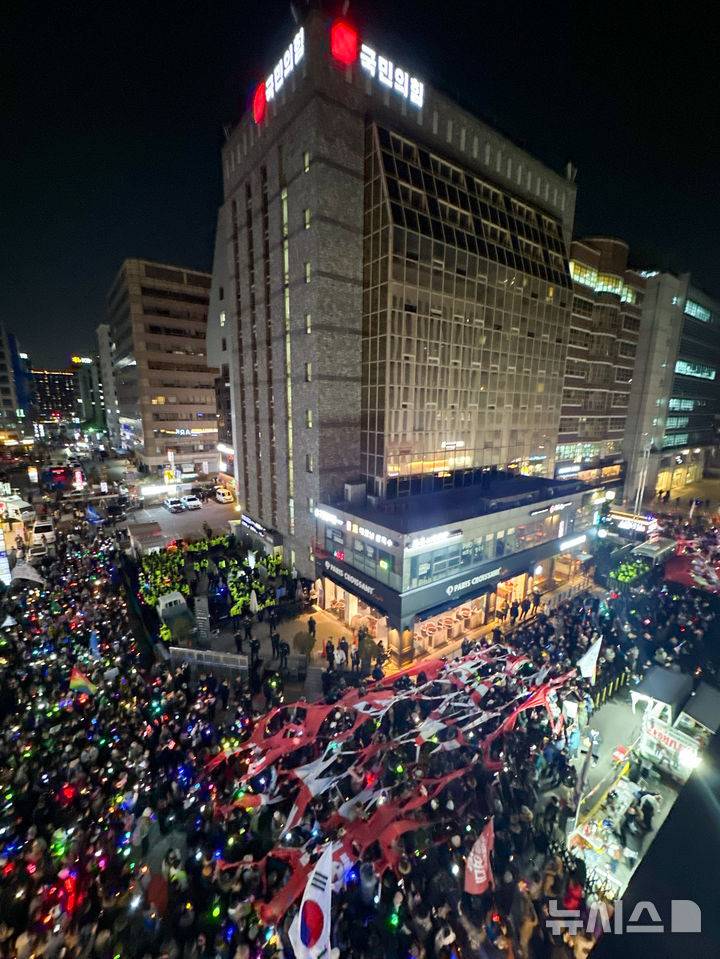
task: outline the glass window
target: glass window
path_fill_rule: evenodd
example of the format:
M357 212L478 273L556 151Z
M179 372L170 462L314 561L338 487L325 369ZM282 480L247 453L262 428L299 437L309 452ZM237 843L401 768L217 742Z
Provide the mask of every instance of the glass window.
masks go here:
M311 313L307 312L305 315L305 332L309 335L312 331L312 324Z
M311 214L310 210L306 208L304 211L304 226L306 230L310 228L311 218Z
M310 155L309 151L303 151L303 169L305 173L308 173L310 168Z
M307 409L305 413L305 423L307 428L313 428L313 417L311 409Z
M311 278L311 263L306 261L304 267L305 282L310 284Z
M716 369L701 363L690 362L683 360L678 360L675 364L675 372L681 375L689 376L702 379L715 380L716 376Z

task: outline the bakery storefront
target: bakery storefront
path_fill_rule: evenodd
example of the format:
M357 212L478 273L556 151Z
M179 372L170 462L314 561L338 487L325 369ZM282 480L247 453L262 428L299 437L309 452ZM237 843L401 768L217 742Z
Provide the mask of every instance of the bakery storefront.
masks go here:
M419 656L454 645L464 636L494 621L498 613L537 591L541 594L559 585L558 576L573 575L581 570L586 553L588 534L584 532L552 540L526 550L489 561L438 581L402 592L352 567L335 555L316 559L316 586L318 604L354 630L364 625L373 637L384 641L395 663L405 665Z

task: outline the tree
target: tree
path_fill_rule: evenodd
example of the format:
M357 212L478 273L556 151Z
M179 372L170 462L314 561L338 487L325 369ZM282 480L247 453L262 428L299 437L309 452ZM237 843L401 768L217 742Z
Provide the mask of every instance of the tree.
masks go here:
M293 636L292 644L293 648L298 654L303 655L309 658L315 645L315 638L306 631L300 631Z
M376 659L380 650L378 644L369 634L365 634L359 641L358 646L360 657L364 669L368 669L373 659Z
M172 633L175 644L187 648L191 648L192 632L192 627L187 617L183 615L177 617L172 624Z

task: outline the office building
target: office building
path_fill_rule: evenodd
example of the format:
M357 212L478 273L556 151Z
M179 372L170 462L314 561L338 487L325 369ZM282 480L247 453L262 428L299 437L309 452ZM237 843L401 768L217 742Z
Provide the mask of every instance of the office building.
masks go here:
M647 274L636 364L633 377L625 445L628 473L625 491L627 504L637 506L661 492L677 499L685 486L702 478L707 463L716 459L720 439L720 304L693 285L689 273L679 276L655 271Z
M120 447L120 435L119 412L113 369L113 346L110 334L110 324L104 323L97 326L98 355L100 378L103 395L105 424L111 446Z
M102 429L106 427L105 414L105 403L102 380L100 374L100 361L97 355L93 357L74 355L71 359L71 371L75 374L77 386L79 413L80 420L84 425Z
M0 431L15 430L17 423L16 411L18 407L15 386L15 380L13 368L13 358L10 338L5 329L4 325L0 322Z
M120 446L136 452L142 469L161 474L174 470L178 478L216 472L217 466L217 434L214 383L218 371L208 367L205 346L210 275L196 270L139 259L128 259L123 264L108 296L107 309L114 389L117 401Z
M81 415L77 376L74 370L51 370L34 368L32 372L34 387L34 398L33 417L35 422L59 426L66 424L80 424Z
M621 491L624 478L623 440L626 424L630 391L637 348L645 281L639 273L628 268L628 246L619 239L590 238L571 242L570 269L573 285L570 331L555 468L557 477L575 478Z
M244 527L266 547L280 549L302 574L315 577L328 609L333 603L350 623L353 605L368 600L393 633L389 644L398 662L411 656L413 643L401 638L430 616L440 593L451 606L485 597L481 618L494 609L495 596L519 598L533 588L534 570L546 585L576 570L595 493L580 484L553 479L573 293L567 255L575 204L573 172L560 176L448 99L343 20L330 26L313 12L295 31L223 149L224 203L219 213L208 331L209 362L229 367L236 482ZM420 599L407 597L424 582L433 588Z

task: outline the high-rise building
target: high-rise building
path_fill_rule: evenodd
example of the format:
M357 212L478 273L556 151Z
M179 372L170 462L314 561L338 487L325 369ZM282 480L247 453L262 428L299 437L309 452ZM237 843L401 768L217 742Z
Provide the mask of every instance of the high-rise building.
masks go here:
M110 324L104 323L97 326L98 353L100 372L100 380L103 392L105 421L111 446L120 446L120 435L119 412L113 369L113 346L110 334Z
M60 425L65 424L79 424L82 418L80 406L81 402L79 395L77 378L74 370L60 370L32 369L34 385L34 406L33 417L35 422Z
M0 322L0 429L7 430L16 427L17 423L16 411L18 407L15 386L15 379L13 369L13 359L10 338L5 330L4 325Z
M567 256L575 205L574 175L560 176L424 82L380 44L362 42L355 27L341 20L331 26L312 11L288 42L223 150L224 202L219 213L209 321L209 362L229 367L236 482L244 527L267 546L280 547L302 573L317 577L324 604L341 609L348 622L364 602L394 630L391 648L400 661L409 656L405 634L438 604L478 598L477 616L573 571L588 515L588 487L553 479L573 292Z
M647 273L636 365L634 370L625 443L628 473L625 489L626 501L633 506L661 492L676 498L685 486L701 478L708 462L717 456L720 435L720 304L693 285L688 274L677 276L656 271Z
M4 325L0 322L0 429L6 434L6 438L16 438L32 435L32 415L34 390L31 366L27 354L22 351L15 335L6 331Z
M645 281L639 273L628 268L628 246L619 239L590 238L571 242L570 269L573 285L570 331L555 468L555 476L568 478L572 477L609 487L622 487L624 476L623 444L639 331Z
M207 366L206 337L210 275L196 270L139 259L127 259L111 287L107 306L112 348L113 378L118 410L120 445L137 452L141 465L153 472L161 472L171 466L186 478L199 473L215 472L217 468L217 433L214 382L218 371Z
M100 375L100 363L99 356L86 356L74 355L71 359L71 371L75 373L79 403L79 417L84 424L92 425L98 428L104 428L106 424L105 417L105 404L103 386Z

